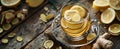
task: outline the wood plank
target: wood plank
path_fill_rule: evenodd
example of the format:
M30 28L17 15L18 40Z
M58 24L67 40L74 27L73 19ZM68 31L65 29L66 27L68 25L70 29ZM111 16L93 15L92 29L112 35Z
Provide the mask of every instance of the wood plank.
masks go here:
M4 44L0 43L0 48L5 49L19 49L28 43L33 39L44 31L51 23L51 21L50 21L46 23L42 23L41 19L40 21L40 16L38 16L42 13L45 13L45 11L42 12L40 9L38 12L33 15L26 21L22 24L20 24L17 28L16 27L14 31L11 32L15 32L17 35L15 36L22 36L23 37L23 41L21 42L16 41L16 37L15 37L11 39L10 40L7 36L3 37L9 39L9 43L8 44ZM42 10L43 10L43 9L42 8Z
M13 7L13 10L16 10L20 11L23 7L24 8L28 7L28 12L29 11L27 16L26 16L25 20L19 21L21 22L17 25L11 26L13 27L9 30L8 31L4 31L4 32L0 34L0 39L1 39L6 35L8 34L15 29L18 25L22 23L31 17L31 15L33 15L35 13L45 5L48 1L49 0L44 0L43 5L42 3L39 7L35 8L31 8L26 5L25 2L26 1L22 1L20 5L17 7L15 7L15 9ZM3 8L3 10L8 10L10 8Z

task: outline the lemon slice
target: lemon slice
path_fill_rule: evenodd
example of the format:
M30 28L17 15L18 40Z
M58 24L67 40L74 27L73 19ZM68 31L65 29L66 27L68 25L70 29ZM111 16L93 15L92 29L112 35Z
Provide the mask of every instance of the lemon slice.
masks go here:
M73 29L65 28L64 30L69 33L77 34L77 33L81 32L87 28L88 22L87 23L86 21L82 27L78 29L74 29L73 31Z
M26 0L26 4L27 2L29 6L32 7L37 7L43 3L45 1L43 0Z
M72 6L70 10L77 10L79 13L81 17L85 17L86 13L86 11L83 7L78 5L73 5L75 6Z
M120 25L118 24L113 24L109 26L108 31L114 34L116 34L120 33Z
M1 29L0 27L0 33L4 32L3 31L2 27Z
M109 3L108 0L95 0L94 2L93 0L93 4L92 8L97 9L95 10L100 10L102 12L109 7Z
M76 10L66 10L64 16L65 19L69 21L72 21L77 22L81 20L81 16L80 16L78 11Z
M88 31L90 27L90 21L89 21L85 29L78 33L74 33L73 34L74 30L71 32L66 32L65 30L65 33L68 33L66 34L72 37L78 37L84 34L84 32L85 34L87 30ZM64 29L63 28L63 30L64 30Z
M95 38L96 36L96 34L94 33L90 33L89 35L88 33L87 40L91 40Z
M64 16L66 10L69 10L72 6L73 5L69 5L64 7L63 7L61 11L61 15Z
M120 10L120 0L109 0L110 7L116 10Z
M20 42L24 40L23 39L21 36L18 36L17 35L16 40Z
M115 18L115 10L111 8L106 9L108 10L103 11L103 13L101 15L101 19L102 23L108 24L112 22Z
M54 44L55 43L51 40L46 40L43 45L46 49L48 49L52 48L52 47Z
M109 4L108 0L95 0L93 1L93 5L94 5L98 7L104 7L109 6Z
M1 42L5 44L8 43L8 39L2 39Z
M2 5L7 6L5 7L10 7L15 6L19 4L21 0L1 0Z
M62 18L61 21L61 25L63 28L67 28L67 27L71 29L77 29L81 28L84 24L84 23L75 24L71 24L67 22Z
M47 22L47 16L44 14L40 14L40 19L45 22Z

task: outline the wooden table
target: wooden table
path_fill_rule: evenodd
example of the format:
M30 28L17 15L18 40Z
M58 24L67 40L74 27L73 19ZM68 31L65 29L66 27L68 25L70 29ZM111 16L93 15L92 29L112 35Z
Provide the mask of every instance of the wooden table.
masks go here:
M39 19L41 17L39 16L41 13L45 13L50 12L54 14L56 16L58 14L56 10L53 8L52 10L51 6L53 6L48 3L44 6L49 7L50 11L44 11L44 9L42 8L39 10L33 15L31 15L31 17L21 24L15 28L12 32L14 32L18 35L15 36L21 36L23 37L23 41L21 42L16 41L16 37L15 37L11 39L10 39L8 44L4 44L0 43L0 49L45 49L43 46L44 41L49 39L53 40L55 44L53 48L51 49L55 49L55 47L60 46L64 47L62 48L65 49L91 49L92 45L92 43L86 46L75 48L71 48L67 47L62 44L58 44L59 42L50 38L48 38L50 37L46 35L46 33L50 33L50 32L49 30L51 29L50 25L51 26L53 19L52 19L45 23L43 22ZM113 40L114 45L113 45L112 49L120 49L120 42L119 44L120 40L120 36L116 36L116 37L114 36L112 36L109 38L112 42ZM97 11L91 8L92 6L92 0L81 0L79 1L83 3L81 4L89 4L89 7L88 5L90 12L91 10L91 16L95 16L97 12ZM7 38L7 35L4 37L2 38ZM60 4L59 6L61 7ZM98 17L97 15L96 17Z

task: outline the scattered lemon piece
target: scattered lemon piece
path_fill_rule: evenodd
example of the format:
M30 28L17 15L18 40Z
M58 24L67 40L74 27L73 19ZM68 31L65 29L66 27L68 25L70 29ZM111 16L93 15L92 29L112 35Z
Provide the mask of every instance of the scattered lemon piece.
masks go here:
M17 34L13 33L11 33L7 35L9 36L7 37L11 38L15 36Z
M21 41L24 39L20 36L17 36L16 40L20 42Z
M89 35L88 33L87 40L91 40L95 38L96 36L96 34L94 33L90 33Z
M40 17L41 20L45 22L47 22L47 18L45 14L41 14Z
M0 33L4 32L3 31L2 27L1 29L0 27Z
M1 42L5 44L8 43L8 39L2 39Z
M54 18L54 14L51 13L47 15L47 20L49 20L53 18Z
M115 18L115 14L116 14L114 9L110 8L106 9L108 10L103 11L103 13L101 15L101 22L107 24L111 23Z
M46 40L44 43L44 47L47 49L53 48L52 47L54 44L55 43L51 40Z
M1 0L1 4L7 7L11 7L15 6L19 4L21 0Z
M13 26L10 24L5 24L2 26L4 30L8 30Z
M118 24L113 24L109 26L108 31L114 34L119 34L120 32L120 25Z
M110 7L116 10L120 10L120 0L109 0Z
M94 0L93 3L92 9L93 8L97 10L100 10L102 12L109 7L109 3L108 0Z
M26 4L27 2L29 6L32 7L37 7L43 3L45 1L43 0L26 0Z

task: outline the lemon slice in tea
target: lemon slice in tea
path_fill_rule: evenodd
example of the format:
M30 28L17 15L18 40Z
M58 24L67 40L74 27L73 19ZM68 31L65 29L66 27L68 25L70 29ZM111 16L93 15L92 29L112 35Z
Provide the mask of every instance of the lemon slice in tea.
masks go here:
M78 11L76 10L66 10L64 16L65 19L69 21L72 21L77 22L81 20L81 16L80 16Z
M78 5L73 5L75 6L72 6L70 10L77 10L79 13L81 17L85 17L86 13L86 11L83 7Z

